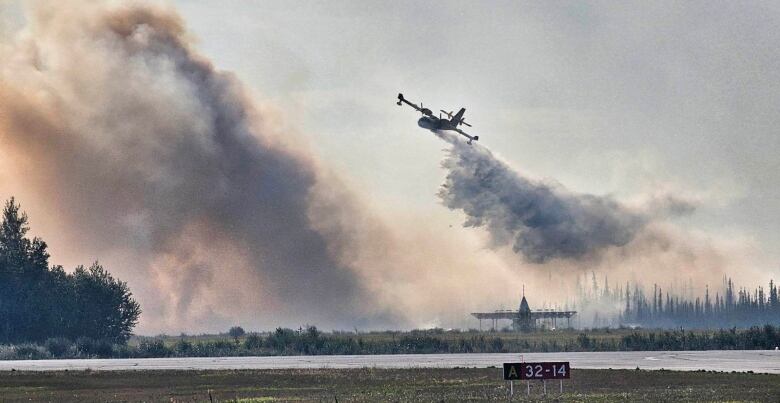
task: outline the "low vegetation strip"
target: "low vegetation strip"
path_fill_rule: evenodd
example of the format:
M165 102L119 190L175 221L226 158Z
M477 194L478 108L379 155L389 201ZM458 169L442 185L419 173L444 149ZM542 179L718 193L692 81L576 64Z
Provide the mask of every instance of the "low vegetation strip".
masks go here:
M768 350L780 346L780 329L770 325L746 329L704 330L695 331L673 330L599 329L584 331L567 330L563 331L542 331L530 333L504 332L484 332L435 329L404 332L336 333L321 333L315 326L296 330L280 328L266 334L253 333L241 338L213 337L141 338L135 346L141 355L151 351L147 356L230 356L253 355L332 355L460 353L510 353L541 352L593 351L699 350Z
M22 373L0 373L0 391L3 401L56 401L60 402L103 401L227 401L244 402L279 401L507 401L509 387L502 379L500 368L474 369L364 369L201 371L159 371ZM716 401L776 401L780 393L780 375L740 374L729 373L616 370L574 370L570 380L564 381L564 394L558 393L558 383L548 383L548 397L543 399L541 383L532 383L531 400L599 402ZM525 398L525 383L516 383L515 399Z
M133 358L320 355L423 354L446 353L521 353L544 352L623 351L741 350L773 350L780 346L780 329L769 325L749 329L707 330L692 331L678 330L611 329L543 331L529 333L464 331L435 329L404 332L323 333L314 327L296 330L280 328L270 333L233 334L193 336L134 337L129 343L113 344L105 340L97 340L83 337L73 341L63 338L50 339L40 344L31 343L0 346L0 360L65 358Z

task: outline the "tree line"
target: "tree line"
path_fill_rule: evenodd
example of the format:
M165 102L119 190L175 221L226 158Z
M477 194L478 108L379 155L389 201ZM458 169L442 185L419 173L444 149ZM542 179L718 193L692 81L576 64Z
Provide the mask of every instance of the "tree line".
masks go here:
M654 285L651 296L646 296L640 289L635 288L633 294L627 289L625 297L625 307L621 315L623 322L633 322L648 327L722 328L727 327L748 327L760 324L780 324L780 304L777 287L771 279L766 290L760 286L751 292L745 288L736 289L731 278L724 278L723 293L717 292L712 296L707 285L703 297L686 297L663 291L658 285Z
M140 306L134 299L126 283L116 279L97 262L88 267L79 266L71 273L66 272L61 265L49 265L49 255L46 242L37 237L30 239L27 235L29 229L28 218L12 197L5 203L0 224L0 343L38 342L53 338L100 340L109 343L125 343L131 334L141 312ZM82 344L90 342L86 340L81 340Z
M141 337L129 344L113 344L82 338L73 343L65 339L50 339L42 344L26 344L11 346L0 346L0 359L87 358L93 357L118 358L255 356L302 355L428 354L433 353L521 353L540 352L686 350L769 350L780 346L780 328L769 325L760 327L692 331L683 329L667 330L596 329L585 332L540 332L529 334L513 332L487 332L434 329L403 332L373 332L365 334L337 332L323 333L313 326L298 329L280 328L268 333L229 333L217 339L211 336L199 340L184 335L177 339L158 337Z
M708 284L694 285L690 279L687 284L671 286L667 290L655 283L649 291L638 283L610 288L607 277L601 285L596 281L595 274L591 273L592 281L591 287L586 287L578 280L579 307L592 316L593 327L610 326L635 326L655 328L685 328L714 329L738 327L745 328L767 324L776 326L780 325L780 301L777 285L771 279L766 288L759 286L751 290L745 287L737 288L732 279L724 276L721 285L712 290Z

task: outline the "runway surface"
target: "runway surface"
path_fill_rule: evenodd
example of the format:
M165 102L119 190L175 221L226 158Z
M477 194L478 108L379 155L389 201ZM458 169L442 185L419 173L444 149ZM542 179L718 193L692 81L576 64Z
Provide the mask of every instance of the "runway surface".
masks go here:
M500 367L503 362L536 361L570 361L573 368L594 369L632 369L639 368L649 370L665 369L685 371L704 370L768 373L780 373L780 351L726 351L715 350L709 351L653 352L578 352L556 353L500 354L425 354L403 355L301 356L247 357L189 358L102 359L25 360L15 361L0 361L0 371L20 370L29 371L95 370L104 371L129 370L206 370L324 368L360 368L364 367L387 368L409 368Z

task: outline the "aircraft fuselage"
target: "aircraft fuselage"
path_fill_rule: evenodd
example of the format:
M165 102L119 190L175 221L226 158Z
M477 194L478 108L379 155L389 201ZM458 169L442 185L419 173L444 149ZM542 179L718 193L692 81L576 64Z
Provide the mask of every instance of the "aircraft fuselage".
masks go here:
M418 126L426 129L433 130L451 130L456 129L450 121L446 119L442 119L430 116L422 116L418 121Z

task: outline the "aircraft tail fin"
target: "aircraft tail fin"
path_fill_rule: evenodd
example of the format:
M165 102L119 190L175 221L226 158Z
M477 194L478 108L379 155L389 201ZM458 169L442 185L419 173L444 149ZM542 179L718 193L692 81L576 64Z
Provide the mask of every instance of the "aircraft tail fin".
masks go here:
M458 113L453 116L452 117L450 121L455 127L460 124L462 123L463 116L465 112L465 108L461 108L458 112Z

